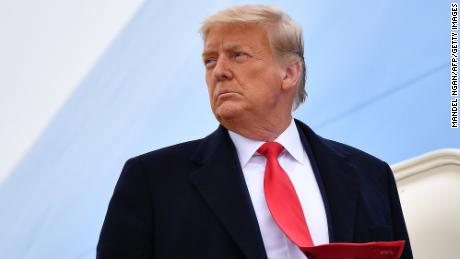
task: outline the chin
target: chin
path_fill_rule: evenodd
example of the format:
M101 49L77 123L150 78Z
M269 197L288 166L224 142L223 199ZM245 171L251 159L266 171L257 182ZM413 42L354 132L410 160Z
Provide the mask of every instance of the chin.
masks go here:
M217 119L220 123L225 125L225 122L228 122L237 120L242 117L244 110L239 106L231 104L222 104L214 110L214 114Z

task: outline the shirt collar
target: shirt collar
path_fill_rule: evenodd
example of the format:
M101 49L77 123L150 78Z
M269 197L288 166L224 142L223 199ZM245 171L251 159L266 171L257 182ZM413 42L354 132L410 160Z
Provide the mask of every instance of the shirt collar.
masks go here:
M291 156L300 163L304 164L305 157L303 148L297 128L293 119L292 119L290 124L286 130L273 141L280 143ZM243 168L250 159L256 152L259 147L266 142L249 139L232 131L228 130L230 138L231 138L236 148L241 167Z

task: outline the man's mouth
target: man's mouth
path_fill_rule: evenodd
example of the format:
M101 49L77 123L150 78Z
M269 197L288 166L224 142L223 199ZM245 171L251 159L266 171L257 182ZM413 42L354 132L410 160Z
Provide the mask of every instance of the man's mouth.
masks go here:
M222 90L217 93L217 98L222 98L237 94L238 94L237 92L228 90Z

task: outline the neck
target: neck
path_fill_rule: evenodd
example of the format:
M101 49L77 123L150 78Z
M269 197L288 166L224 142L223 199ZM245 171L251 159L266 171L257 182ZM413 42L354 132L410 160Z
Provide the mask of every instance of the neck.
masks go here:
M241 121L235 122L234 123L227 121L225 122L221 122L224 127L249 139L268 142L269 141L273 141L285 131L291 123L292 117L291 115L280 118L271 118L268 120L252 120L245 123Z

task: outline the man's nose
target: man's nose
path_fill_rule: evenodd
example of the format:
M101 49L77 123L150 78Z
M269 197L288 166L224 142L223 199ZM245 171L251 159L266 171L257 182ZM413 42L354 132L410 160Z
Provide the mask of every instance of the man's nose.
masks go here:
M226 57L221 57L217 59L216 67L215 65L214 70L214 75L218 81L227 80L231 80L233 76L231 71L229 67L229 62Z

